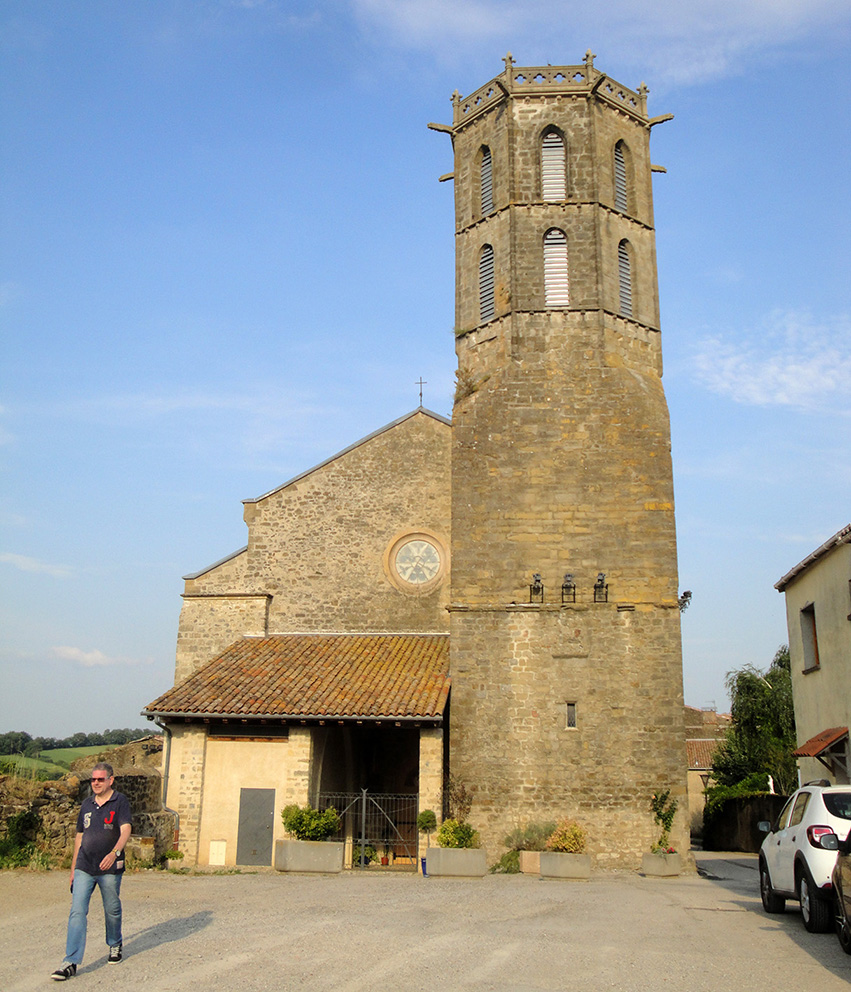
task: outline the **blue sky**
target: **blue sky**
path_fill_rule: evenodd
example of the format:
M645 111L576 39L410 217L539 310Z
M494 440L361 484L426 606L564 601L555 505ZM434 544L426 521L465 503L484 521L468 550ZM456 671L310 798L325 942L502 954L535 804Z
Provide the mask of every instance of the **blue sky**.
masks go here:
M601 69L630 87L648 83L651 114L674 113L676 120L653 129L653 160L669 170L654 181L666 389L672 416L681 588L694 591L693 604L683 617L685 700L725 708L724 674L746 663L766 666L787 634L776 579L850 520L851 337L848 178L851 9L845 0L634 2L455 0L152 0L144 5L93 0L0 0L0 159L4 164L0 196L0 729L52 735L144 724L138 710L171 685L182 577L244 545L241 499L258 496L416 406L421 375L428 408L450 415L453 383L453 213L449 140L425 124L451 121L451 91L468 92L500 73L508 49L520 65L580 63L590 46Z

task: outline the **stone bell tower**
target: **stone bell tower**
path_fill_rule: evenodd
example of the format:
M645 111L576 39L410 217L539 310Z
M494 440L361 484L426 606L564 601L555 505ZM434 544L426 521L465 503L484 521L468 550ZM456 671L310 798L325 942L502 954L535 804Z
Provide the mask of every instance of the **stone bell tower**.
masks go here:
M457 391L453 417L450 770L475 796L470 819L493 858L510 829L528 822L572 816L588 827L589 847L599 865L633 865L658 835L649 806L652 793L667 789L681 802L671 839L681 852L688 847L680 621L669 420L663 386L649 147L651 126L670 117L647 118L645 86L630 91L595 68L590 51L582 65L519 68L508 55L503 73L464 99L454 94L452 126L432 125L452 135L455 162Z

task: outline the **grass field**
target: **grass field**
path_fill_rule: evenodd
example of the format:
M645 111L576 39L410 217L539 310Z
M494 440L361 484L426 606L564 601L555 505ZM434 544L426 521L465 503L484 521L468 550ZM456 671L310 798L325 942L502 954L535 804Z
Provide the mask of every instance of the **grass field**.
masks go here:
M39 757L27 757L19 755L0 756L0 765L14 768L14 773L22 777L40 777L44 773L49 773L58 779L70 770L71 763L78 758L88 755L95 754L108 750L109 745L93 745L83 747L55 749L42 752Z

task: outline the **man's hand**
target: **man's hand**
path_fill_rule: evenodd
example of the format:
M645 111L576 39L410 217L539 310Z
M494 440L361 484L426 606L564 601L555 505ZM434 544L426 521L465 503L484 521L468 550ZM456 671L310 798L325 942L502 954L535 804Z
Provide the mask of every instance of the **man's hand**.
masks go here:
M112 867L117 859L116 851L112 850L102 860L99 865L100 869L105 871Z

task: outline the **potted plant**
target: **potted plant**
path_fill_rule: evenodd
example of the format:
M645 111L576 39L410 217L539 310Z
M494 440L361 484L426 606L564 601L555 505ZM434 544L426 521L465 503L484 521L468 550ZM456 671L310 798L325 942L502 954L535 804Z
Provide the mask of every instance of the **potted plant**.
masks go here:
M338 831L340 826L339 816L333 806L321 811L307 805L302 808L292 803L283 809L281 815L285 830L295 838L278 840L275 845L275 868L280 871L337 873L343 870L344 842L331 842L327 839Z
M487 871L486 852L479 847L479 834L469 823L452 818L448 818L441 824L436 837L438 847L427 849L427 871L428 875L446 876L483 877Z
M645 853L642 858L642 869L645 875L657 877L667 877L679 875L681 868L681 857L670 844L670 832L678 806L678 800L670 798L670 789L651 795L650 806L656 823L661 830L657 842L652 845L650 853Z
M589 879L591 871L591 858L585 851L587 839L586 830L576 821L565 817L557 824L555 829L546 841L546 850L540 853L540 874L542 878L579 879Z
M184 857L184 853L176 849L169 849L164 854L164 859L167 870L178 870L182 868L181 862Z
M416 824L418 832L426 834L426 851L430 846L430 834L437 829L437 821L435 812L429 808L418 813ZM426 857L421 857L421 868L424 875L427 873Z
M518 852L518 863L520 872L528 874L539 874L540 868L540 853L546 849L546 842L556 828L556 822L549 822L537 823L533 822L517 828L505 837L504 844L509 850Z

